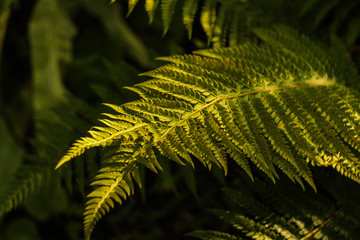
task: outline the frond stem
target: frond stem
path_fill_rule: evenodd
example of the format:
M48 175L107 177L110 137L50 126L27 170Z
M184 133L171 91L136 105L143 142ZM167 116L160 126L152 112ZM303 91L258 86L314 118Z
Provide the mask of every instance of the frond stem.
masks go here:
M342 210L357 198L360 197L360 194L358 194L353 197L349 199L344 203L328 218L317 227L302 238L299 240L305 240L310 239L323 228L333 220L336 216L340 214Z
M288 85L285 87L269 87L261 90L251 91L244 93L239 93L231 95L222 96L215 99L196 110L184 118L180 120L163 133L160 137L160 139L164 138L167 135L176 127L185 121L189 119L194 115L203 110L221 101L231 99L238 98L246 96L254 95L260 93L271 92L276 91L280 91L288 89L303 87L320 86L335 84L332 82L324 80L321 81L317 80L311 82L307 83Z

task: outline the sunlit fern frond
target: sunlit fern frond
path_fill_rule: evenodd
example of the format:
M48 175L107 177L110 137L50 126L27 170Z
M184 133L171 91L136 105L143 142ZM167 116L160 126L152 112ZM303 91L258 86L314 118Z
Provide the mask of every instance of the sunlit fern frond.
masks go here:
M121 190L125 186L130 186L130 180L121 180L126 176L130 177L140 164L155 172L162 170L156 158L160 154L180 164L192 165L195 158L210 170L214 164L223 169L224 173L228 173L227 162L232 158L252 179L251 164L255 165L274 181L278 178L277 169L285 173L289 178L303 186L303 180L316 189L308 164L319 166L330 166L355 181L360 182L360 162L358 158L360 149L360 102L359 93L351 90L338 83L345 74L340 74L335 61L330 61L332 56L327 49L292 31L278 29L270 32L257 30L257 34L261 37L266 32L267 36L281 34L285 40L281 38L263 38L270 44L253 45L247 44L232 48L224 48L196 51L197 55L183 55L160 58L170 63L143 75L152 78L131 88L141 96L140 100L127 103L120 106L108 105L115 110L115 114L104 114L108 118L101 120L103 127L93 127L89 132L89 136L77 140L59 162L57 168L91 148L96 147L112 147L111 156L102 161L110 173L111 182L106 182L104 189L91 196L86 208L85 231L90 233L94 224L112 205L112 192L117 184L121 184ZM122 166L118 170L111 168L112 164ZM123 199L130 195L124 192ZM120 180L113 185L114 178ZM101 172L100 179L106 178Z
M360 228L360 222L358 218L360 211L359 199L360 197L360 189L358 185L345 179L340 175L332 171L327 171L323 169L315 174L317 182L323 183L318 193L310 191L304 191L298 188L294 188L288 182L280 181L275 186L258 179L253 183L242 177L242 186L235 190L225 189L225 197L230 201L229 209L225 210L219 209L213 209L211 212L217 216L223 221L231 225L238 230L238 234L232 231L233 236L228 233L214 230L208 231L204 230L192 232L188 235L206 240L211 239L215 240L236 239L298 239L302 240L311 239L358 239Z

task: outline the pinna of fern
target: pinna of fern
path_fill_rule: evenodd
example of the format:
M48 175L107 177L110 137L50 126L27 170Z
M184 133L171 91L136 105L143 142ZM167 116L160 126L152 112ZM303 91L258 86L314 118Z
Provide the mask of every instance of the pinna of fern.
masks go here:
M114 206L114 202L121 203L134 192L134 182L141 183L138 169L140 164L157 173L162 168L156 157L160 154L182 165L192 165L195 158L210 170L214 164L223 169L224 173L228 173L227 162L231 158L253 179L252 166L253 164L275 182L278 176L279 169L292 180L297 182L304 188L303 180L307 182L312 188L316 189L308 164L319 166L330 166L357 182L360 182L359 156L360 138L359 94L339 84L354 76L355 68L349 63L338 63L331 60L337 53L312 42L307 38L285 27L279 27L271 30L256 30L255 32L265 43L259 45L247 44L232 48L223 48L196 51L196 55L184 55L159 58L170 63L154 70L143 74L151 79L129 88L139 94L142 99L117 106L108 104L116 113L104 113L107 118L100 120L104 126L93 127L89 132L89 136L77 140L59 162L57 168L90 148L101 146L111 148L102 161L103 165L92 185L98 186L89 194L84 215L85 236L89 237L97 221ZM354 71L343 72L345 64Z

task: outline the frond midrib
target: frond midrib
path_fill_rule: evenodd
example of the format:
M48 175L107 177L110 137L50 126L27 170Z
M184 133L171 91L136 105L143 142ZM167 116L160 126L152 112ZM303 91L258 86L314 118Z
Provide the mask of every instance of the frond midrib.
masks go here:
M85 227L86 236L89 237L92 231L95 224L96 218L97 215L102 206L106 201L106 200L111 198L110 196L114 191L115 188L123 181L125 176L130 174L132 172L131 169L135 168L136 164L137 163L133 162L126 166L127 170L122 173L121 176L117 176L115 181L111 185L109 189L105 194L101 196L101 201L98 202L95 209L94 207L92 210L93 212L91 215L91 222L86 226Z
M169 128L157 139L155 139L155 142L160 141L166 137L174 128L180 125L184 122L188 120L193 116L211 106L215 104L224 100L234 99L257 94L260 93L272 92L277 91L283 91L288 89L292 89L304 87L308 87L321 86L331 85L335 84L334 82L327 79L313 79L315 80L304 83L289 85L278 87L280 86L271 86L261 89L253 91L243 92L240 93L223 95L216 98L210 102L204 105L190 113L185 117L178 121Z

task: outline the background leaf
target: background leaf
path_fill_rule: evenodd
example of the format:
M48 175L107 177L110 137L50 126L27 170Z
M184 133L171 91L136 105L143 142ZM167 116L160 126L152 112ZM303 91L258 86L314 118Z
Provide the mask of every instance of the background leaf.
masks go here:
M13 0L4 0L0 2L0 16L1 16L6 12L4 11L8 10L10 5L11 5L12 1Z
M22 152L21 148L14 142L13 138L8 131L8 127L2 117L0 115L0 137L1 135L0 142L0 196L3 197L10 185L10 184L14 177L14 174L20 165L21 164ZM1 208L0 211L1 213Z
M31 46L32 67L34 78L34 92L33 96L35 115L35 119L43 119L49 116L49 110L58 103L63 100L66 91L63 84L61 76L61 64L71 61L72 49L72 39L76 32L75 27L56 0L39 0L36 5L34 11L30 24L29 31L29 38Z

